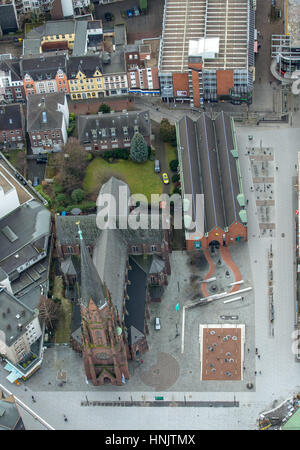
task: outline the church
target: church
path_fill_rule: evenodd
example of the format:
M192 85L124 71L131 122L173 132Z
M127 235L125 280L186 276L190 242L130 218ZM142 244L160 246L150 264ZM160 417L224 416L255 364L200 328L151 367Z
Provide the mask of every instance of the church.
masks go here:
M78 216L56 216L56 249L61 262L61 270L66 288L78 287L74 291L80 294L74 296L73 316L71 334L71 342L74 350L81 352L87 377L94 385L102 385L108 383L115 385L121 385L129 379L128 360L137 360L148 350L147 337L149 330L149 305L151 301L160 302L170 272L169 251L169 230L157 229L110 229L100 230L96 223L96 215L82 215ZM129 187L122 181L113 177L101 187L100 193L109 193L116 195L120 187Z

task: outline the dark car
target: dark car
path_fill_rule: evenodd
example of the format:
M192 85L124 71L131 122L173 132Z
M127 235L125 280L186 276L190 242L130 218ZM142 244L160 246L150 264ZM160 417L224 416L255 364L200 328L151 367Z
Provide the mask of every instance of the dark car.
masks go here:
M134 13L134 10L132 9L128 9L127 12L127 16L129 17L133 17Z
M36 159L36 162L39 163L47 163L47 157L40 157Z
M106 13L105 14L105 19L107 22L112 21L112 14L108 12Z

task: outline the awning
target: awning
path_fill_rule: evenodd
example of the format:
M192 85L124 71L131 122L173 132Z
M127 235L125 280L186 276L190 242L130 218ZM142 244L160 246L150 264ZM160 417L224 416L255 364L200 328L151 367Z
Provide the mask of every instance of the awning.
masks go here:
M4 368L6 370L12 372L5 378L8 380L12 383L16 382L15 381L23 376L22 373L17 370L14 366L9 363L7 363Z

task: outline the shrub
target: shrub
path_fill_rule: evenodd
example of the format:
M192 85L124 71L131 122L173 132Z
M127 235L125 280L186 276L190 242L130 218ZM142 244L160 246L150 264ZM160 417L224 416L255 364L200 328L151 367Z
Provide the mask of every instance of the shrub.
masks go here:
M172 182L175 183L179 182L180 181L180 177L178 173L175 173L172 177Z
M172 171L175 172L177 171L178 165L179 164L178 160L172 160L171 162L170 160L169 166Z
M73 190L71 194L71 198L73 202L77 203L81 203L84 199L85 197L85 193L82 189L78 188L78 189Z
M106 113L110 113L111 109L110 106L104 103L103 102L100 106L98 111L104 113L104 114Z
M175 187L173 191L173 194L180 194L181 192L179 187Z

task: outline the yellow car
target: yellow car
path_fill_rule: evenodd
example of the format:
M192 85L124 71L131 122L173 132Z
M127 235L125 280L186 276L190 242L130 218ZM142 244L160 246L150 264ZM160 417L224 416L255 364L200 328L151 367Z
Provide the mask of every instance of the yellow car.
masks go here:
M169 178L167 174L168 173L163 173L162 175L163 183L165 184L169 184Z

